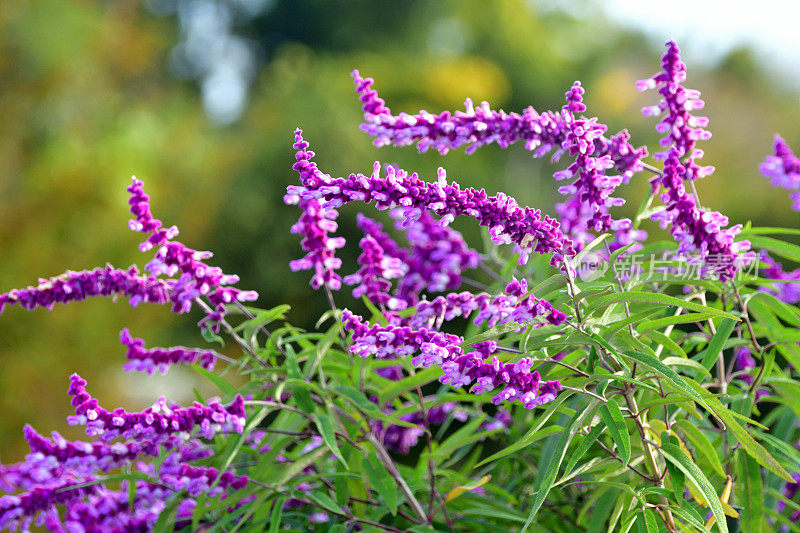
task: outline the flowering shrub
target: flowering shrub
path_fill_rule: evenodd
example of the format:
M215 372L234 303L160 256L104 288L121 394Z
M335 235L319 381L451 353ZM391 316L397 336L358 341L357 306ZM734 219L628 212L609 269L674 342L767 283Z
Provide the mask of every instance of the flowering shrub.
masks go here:
M206 263L212 256L176 241L178 230L154 218L141 180L130 185L130 229L147 235L139 249L155 254L143 269L106 267L43 279L35 286L0 294L0 311L17 304L30 310L102 295L127 298L130 304L169 304L175 314L201 309L200 334L209 343L231 341L242 349L236 360L208 348L151 348L125 328L120 335L126 371L167 372L172 365L187 365L219 388L222 397L184 407L161 398L141 413L102 407L79 375L71 375L68 390L75 413L67 423L85 426L89 441L69 441L55 431L49 439L27 425L22 432L31 449L24 462L0 465L0 529L25 530L34 524L55 531L241 530L388 531L631 531L762 531L797 529L800 452L796 449L800 356L800 270L786 272L776 258L800 262L800 247L776 237L800 234L800 230L736 225L700 204L695 182L712 174L697 143L710 137L699 92L684 87L686 67L670 41L659 73L636 84L640 90L657 89L662 98L643 115L660 116L661 150L647 163L648 150L633 146L626 131L607 137L607 128L588 113L579 81L569 89L561 111L508 113L467 101L466 111L394 115L372 87L373 80L352 72L365 117L362 128L378 146L416 144L420 151L521 144L535 156L567 161L554 175L565 198L553 218L508 196L460 186L441 169L431 181L393 165L375 164L370 173L335 177L322 171L299 128L293 137L299 183L288 188L284 202L300 209L296 232L305 255L288 265L292 271L311 270L311 288L325 292L330 303L313 332L286 323L287 306L266 310L248 306L258 295L236 287L238 278ZM370 204L391 214L395 231L359 212L360 250L357 271L344 276L336 251L347 244L337 233L338 208L350 203ZM791 193L796 210L800 191L800 162L779 136L761 172ZM632 219L621 218L613 211L625 202L616 191L633 180L647 178L653 188ZM487 227L486 249L478 253L450 224L459 216ZM649 219L668 229L674 240L652 242L640 225ZM218 369L238 371L246 384L234 387Z

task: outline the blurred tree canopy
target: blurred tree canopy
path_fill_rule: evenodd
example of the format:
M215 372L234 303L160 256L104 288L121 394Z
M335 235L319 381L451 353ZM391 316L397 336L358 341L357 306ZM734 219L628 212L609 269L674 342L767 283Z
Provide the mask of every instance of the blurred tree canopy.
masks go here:
M588 115L596 115L614 131L628 127L636 145L654 141L653 121L640 116L639 107L655 103L653 94L638 95L632 83L658 70L661 51L641 35L619 30L598 16L588 19L552 10L540 12L534 2L428 1L398 2L298 0L187 0L113 1L5 0L0 9L0 292L36 283L37 278L111 263L121 267L148 260L137 250L138 236L127 230L127 185L132 173L145 181L157 218L178 226L187 245L216 252L216 264L242 277L241 287L260 291L262 306L291 303L293 322L309 325L325 301L308 287L308 273L289 273L288 262L299 255L299 241L288 230L299 214L281 201L286 185L294 183L292 130L302 126L323 170L338 175L371 169L372 161L395 162L430 179L441 164L461 184L504 191L551 214L558 195L551 175L556 167L516 146L504 152L492 146L472 155L417 154L415 148L375 148L358 127L361 115L349 73L355 68L376 79L376 87L394 111L459 109L467 96L509 110L559 108L572 80L581 79L587 91ZM32 313L9 307L0 319L0 449L22 454L21 425L30 421L41 431L62 427L70 410L66 395L69 374L78 370L107 406L145 407L160 393L182 402L192 398L193 375L174 368L167 377L125 376L121 370L124 354L116 335L125 325L151 345L204 344L193 325L199 317L173 316L165 309L93 301ZM704 163L716 165L718 172L698 185L704 203L729 215L733 221L775 225L795 216L784 191L772 190L756 170L778 131L793 145L800 145L797 91L774 81L746 50L736 50L710 72L689 65L688 86L703 91L714 139L704 144ZM620 192L636 204L649 188L641 177ZM340 218L341 233L357 240L353 211L345 209ZM475 227L457 224L477 246L480 242ZM343 273L354 271L355 257L347 256ZM214 102L223 106L223 114L205 113ZM207 28L193 18L205 8Z

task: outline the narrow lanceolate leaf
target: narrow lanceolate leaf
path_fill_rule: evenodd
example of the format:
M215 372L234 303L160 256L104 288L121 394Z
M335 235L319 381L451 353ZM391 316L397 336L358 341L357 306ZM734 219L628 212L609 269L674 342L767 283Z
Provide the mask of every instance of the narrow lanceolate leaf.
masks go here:
M449 502L455 499L462 494L466 492L471 491L485 484L491 479L491 475L485 475L478 480L472 483L456 486L452 490L448 492L445 498L445 502Z
M523 437L500 451L481 461L477 466L478 467L516 452L526 447L535 441L540 437L539 431L542 427L564 402L568 398L574 393L571 391L564 391L552 402L550 402L544 412L537 418L536 422Z
M718 496L713 487L702 472L678 446L670 443L663 443L660 450L664 457L674 465L679 468L701 493L706 501L709 505L716 520L716 525L722 533L728 533L725 515L722 505Z
M347 469L347 463L343 457L337 443L334 429L329 417L325 414L314 414L313 418L322 437L323 441L330 450L345 466Z
M690 381L689 384L698 394L703 394L702 404L724 422L727 427L736 437L744 450L760 464L783 479L789 482L795 482L789 474L767 450L762 445L755 441L748 431L745 430L736 420L734 413L722 405L720 401L714 396L707 393L700 384Z
M736 321L725 317L720 323L714 336L708 346L702 360L702 364L705 368L710 370L716 361L722 350L725 343L733 331Z
M716 315L709 313L690 313L680 315L670 316L642 322L636 327L637 332L642 333L654 329L658 329L672 325L691 323L702 322Z
M568 461L567 465L565 468L565 473L571 472L573 468L599 437L602 433L606 426L606 425L602 420L597 423L585 437L583 437L578 446L573 453Z
M522 533L526 531L532 522L547 496L556 478L567 449L581 423L595 407L597 403L596 401L589 404L585 409L577 412L566 426L556 446L554 447L553 452L545 462L544 472L538 478L534 494L535 494L533 504L525 525L522 529Z
M726 475L718 455L715 449L707 437L693 424L686 420L677 420L674 424L680 428L694 447L697 455L702 456L717 473L724 478Z
M397 488L395 483L389 474L374 454L371 454L362 460L362 469L367 476L371 488L375 490L385 501L392 515L396 515L398 504Z
M646 509L638 514L636 523L639 533L658 533L659 530L657 521L655 515L651 509Z
M738 479L742 486L742 493L737 495L740 500L746 504L743 505L741 530L745 532L759 533L761 530L761 525L763 517L763 487L760 467L754 459L744 454L739 454L738 463Z
M627 291L601 296L591 300L590 304L593 309L597 309L610 304L626 302L637 302L656 303L664 305L683 307L685 309L702 313L707 313L715 316L726 317L735 320L739 320L734 316L727 312L697 303L658 293L652 293L636 291Z
M621 411L618 405L615 401L611 400L600 407L599 412L601 418L607 427L609 433L617 447L620 458L622 459L623 465L627 465L631 456L631 451L630 436Z
M800 247L780 240L767 237L753 235L748 238L754 248L765 248L771 252L796 262L800 262Z

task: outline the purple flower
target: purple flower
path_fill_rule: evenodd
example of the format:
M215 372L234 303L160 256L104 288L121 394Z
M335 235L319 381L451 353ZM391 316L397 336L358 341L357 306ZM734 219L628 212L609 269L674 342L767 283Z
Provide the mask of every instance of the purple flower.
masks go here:
M202 494L213 496L224 494L227 488L234 491L243 489L248 485L248 476L238 476L230 472L220 472L212 467L196 467L183 463L176 474L161 475L161 481L174 490L186 490L190 496L196 497Z
M777 290L763 287L759 290L772 294L782 301L793 305L800 302L800 268L790 272L783 271L781 263L775 261L768 255L766 251L762 251L760 255L760 260L769 266L761 271L763 277L770 280L795 281L788 283L776 283Z
M699 253L714 274L724 281L732 279L740 268L755 259L755 253L749 252L750 242L746 240L734 242L735 237L741 230L741 224L723 230L728 223L728 218L716 211L704 211L698 208L692 195L687 193L683 180L686 170L680 161L677 149L672 147L665 161L662 175L656 178L666 190L661 197L666 209L651 216L665 229L669 227L674 238L679 244L678 252L682 254Z
M667 135L661 139L661 145L666 148L672 146L679 157L689 156L683 167L682 179L693 180L709 175L715 170L712 166L701 167L695 161L703 157L703 151L695 148L697 140L708 140L712 134L704 128L709 124L706 117L691 115L690 111L703 108L704 104L699 91L684 88L681 84L686 78L686 65L681 61L679 48L673 40L666 43L667 51L662 58L662 71L647 79L638 81L636 85L640 91L659 87L659 92L663 97L659 104L643 108L642 113L646 116L657 116L666 113L664 117L656 127L657 132ZM653 155L656 159L663 160L670 156L671 148Z
M551 263L556 266L564 254L574 255L572 243L561 231L557 221L532 208L518 206L515 200L502 193L489 197L484 190L463 189L456 183L447 183L445 170L440 167L437 181L432 183L424 182L415 174L410 175L403 170L389 165L386 170L386 177L382 177L380 163L376 162L371 177L360 174L352 174L346 178L334 178L321 172L313 162L301 155L307 145L303 140L301 130L295 130L296 146L301 146L297 161L293 167L300 175L301 186L291 186L287 189L288 195L296 195L303 199L325 199L324 208L335 208L352 201L375 202L378 209L385 209L398 205L404 208L405 223L409 225L418 220L426 210L443 218L442 223L449 223L455 216L466 215L477 219L482 226L488 226L494 244L516 244L520 257L519 264L525 264L531 251L554 254Z
M493 111L486 101L476 108L470 99L465 100L466 111L452 113L445 111L436 116L423 110L414 116L404 113L394 116L372 87L374 79L361 77L357 69L352 72L364 114L365 121L360 128L374 138L375 146L393 145L404 146L416 142L419 151L424 152L432 147L444 155L450 150L465 146L468 155L482 146L495 143L503 149L519 141L524 141L526 150L534 151L534 157L540 157L555 149L554 160L561 156L563 143L569 129L562 116L549 111L539 114L531 107L526 108L522 114ZM629 136L626 130L609 139L601 136L594 140L598 157L608 155L612 158L618 169L627 178L642 169L640 160L648 154L645 148L636 149L628 143Z
M605 176L605 170L614 167L610 155L595 157L595 142L606 130L606 125L597 124L597 118L577 118L574 114L583 112L587 109L583 102L583 89L577 80L571 89L566 93L567 103L561 111L568 128L568 132L562 146L575 160L568 168L555 174L556 180L576 178L572 184L560 188L559 193L577 197L580 201L582 210L585 205L590 214L586 224L587 228L600 232L631 227L631 222L627 218L615 222L608 212L608 208L624 204L624 200L610 196L623 180L623 176Z
M411 247L405 260L408 270L400 280L397 295L411 304L416 302L421 291L438 292L455 289L461 285L461 274L464 270L476 268L480 261L479 253L468 247L461 234L438 221L429 212L423 212L415 222L405 225L403 209L396 209L391 212L392 217L396 219L399 227L405 226L406 237Z
M791 191L792 207L795 211L800 211L800 160L794 154L786 142L777 134L774 143L774 156L767 156L765 161L760 166L761 173L766 177L771 178L771 185L781 187Z
M193 349L184 347L160 348L145 349L144 340L132 337L128 329L124 328L120 334L120 342L128 348L126 356L130 361L123 366L126 371L144 371L151 375L157 370L165 375L171 364L197 364L207 370L213 370L216 360L216 355L213 351Z
M37 286L31 286L25 289L15 289L0 295L0 314L5 306L18 304L29 310L40 307L51 310L56 303L67 303L84 300L89 297L99 296L128 297L131 305L135 306L142 302L160 304L169 303L171 296L171 287L167 281L151 276L138 275L138 270L134 265L126 270L118 269L109 264L104 268L99 268L89 271L68 271L59 276L48 279L40 279Z
M345 323L345 329L353 332L351 351L359 356L396 357L417 354L412 360L412 364L427 368L433 365L439 366L445 373L439 380L443 383L449 383L454 387L460 387L475 383L471 391L476 395L503 386L503 390L491 400L496 403L519 400L529 409L552 400L561 389L560 383L556 381L541 383L538 372L530 372L532 361L526 357L516 363L502 364L495 356L489 364L483 361L496 351L496 342L492 341L475 344L476 351L466 354L460 346L464 338L423 328L416 330L408 327L391 325L383 326L365 324L363 319L344 309L342 318Z
M192 433L196 428L204 438L211 438L221 431L234 431L242 433L245 421L244 399L239 394L230 405L224 406L216 400L209 401L207 406L195 401L192 407L185 408L175 404L167 405L166 398L160 397L153 406L139 413L129 413L120 407L110 412L100 406L98 400L92 398L85 388L86 381L77 374L73 374L70 378L71 383L68 393L72 397L71 404L76 407L76 414L67 418L70 425L87 425L86 433L91 436L102 435L105 440L110 440L119 435L128 438L140 439L180 433Z
M359 242L362 252L357 261L361 266L358 272L344 278L344 282L349 285L357 285L352 292L354 298L367 297L369 301L378 306L385 306L392 310L404 309L407 305L404 299L392 297L387 293L391 288L391 284L388 280L400 277L405 274L407 265L399 259L385 254L383 249L374 237L367 235Z
M298 204L303 211L299 220L291 229L292 233L304 235L301 244L302 249L308 252L303 258L289 262L291 271L310 270L315 271L310 283L315 290L325 286L333 290L341 289L341 278L335 271L341 267L341 259L335 257L335 250L344 246L346 240L342 237L329 238L328 233L336 230L338 226L334 220L339 215L335 209L323 209L316 199L300 200L294 195L288 194L284 197L286 204Z
M170 298L173 304L173 312L181 313L190 311L192 302L201 296L205 296L215 309L199 322L202 328L209 328L215 332L219 332L219 323L225 315L225 306L235 301L254 301L258 297L254 291L243 291L229 286L238 282L239 278L235 275L226 275L220 268L207 265L203 260L210 258L214 254L206 251L196 251L173 239L177 236L177 228L163 229L160 221L153 219L150 209L148 196L144 193L142 181L133 178L133 182L127 189L131 196L129 203L135 218L129 222L129 227L134 231L150 234L148 238L140 247L143 251L157 247L155 258L146 265L145 269L155 276L166 275L172 277L179 275L178 279L170 281Z
M25 425L23 432L32 452L26 457L27 464L34 464L38 462L42 465L49 465L51 469L67 469L74 473L88 475L98 472L106 473L123 465L131 463L143 454L154 457L161 453L161 447L172 448L180 444L174 439L146 440L111 443L100 441L90 442L68 441L57 432L52 432L52 440L39 434L30 425Z
M59 524L57 505L67 504L95 491L97 487L93 485L86 486L82 485L92 479L76 479L70 475L65 475L62 479L54 480L46 486L36 487L27 492L15 495L8 495L0 496L0 529L18 530L27 531L32 523L40 527L44 525L46 521L50 524Z

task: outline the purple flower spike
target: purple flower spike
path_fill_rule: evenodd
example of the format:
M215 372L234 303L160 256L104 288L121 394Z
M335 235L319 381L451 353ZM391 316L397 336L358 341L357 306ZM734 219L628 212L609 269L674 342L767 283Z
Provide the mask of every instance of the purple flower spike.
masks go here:
M595 142L606 130L606 126L598 124L596 118L587 119L576 118L575 114L584 112L587 108L583 103L583 89L577 80L572 88L566 93L567 103L563 108L562 113L568 126L568 132L562 146L576 160L568 168L555 174L556 179L576 178L574 182L559 189L559 193L579 198L580 208L573 206L580 213L587 211L586 228L599 232L631 228L631 223L629 219L613 220L608 212L609 207L624 205L624 200L610 196L623 181L623 176L606 176L604 171L614 166L610 156L595 157Z
M387 145L404 146L416 143L421 153L433 148L443 155L454 149L464 146L467 153L471 154L480 147L495 143L503 149L519 141L524 141L526 149L534 152L534 157L541 157L555 149L553 159L557 160L563 152L561 147L569 130L568 126L561 115L548 111L540 114L532 107L526 108L522 114L493 110L486 101L476 108L470 98L465 101L465 111L447 112L435 115L423 110L415 115L403 113L392 115L390 110L372 87L374 79L362 77L357 69L352 73L364 114L365 121L360 128L369 135L375 137L374 144L379 147ZM610 139L600 136L594 140L597 156L610 156L618 170L627 179L642 170L641 159L647 155L647 148L635 148L629 144L629 134L624 130Z
M667 190L661 195L666 209L651 216L665 229L669 227L674 238L679 244L679 253L686 254L697 252L705 259L709 270L723 281L731 280L740 268L755 260L755 253L750 251L750 242L746 240L733 242L741 230L741 224L723 230L728 223L728 218L716 211L707 212L698 208L692 195L687 193L683 180L687 169L681 164L677 149L672 147L664 165L663 173L655 179Z
M172 364L197 364L207 370L213 370L216 360L216 355L213 351L192 349L183 347L145 349L144 340L132 337L128 329L124 328L120 334L120 342L127 347L127 357L130 361L123 366L126 371L144 371L151 375L157 370L164 375Z
M213 467L197 467L186 464L182 464L176 475L169 474L162 476L162 482L176 490L186 490L190 496L195 497L205 493L211 496L225 494L227 488L234 491L245 488L248 483L248 476L238 476L230 472L221 473Z
M444 169L440 168L437 181L432 183L423 181L415 174L410 175L403 170L393 166L387 166L385 178L381 176L381 165L376 161L371 177L360 174L352 174L345 178L335 178L323 173L305 156L307 144L303 140L301 130L295 132L296 146L301 146L298 153L298 160L293 167L300 175L301 186L290 186L287 190L288 195L296 195L305 200L325 199L324 208L335 208L353 201L374 202L379 210L401 205L404 209L405 224L409 225L418 220L424 211L429 211L448 222L456 216L466 215L477 219L482 226L488 226L494 244L516 244L520 257L519 264L526 264L530 252L553 253L552 264L558 265L563 254L574 255L572 243L560 230L558 221L542 215L540 211L529 207L520 207L514 199L502 193L489 197L484 190L463 189L456 183L448 183Z
M777 290L766 288L761 288L762 291L772 294L782 301L794 305L800 302L800 269L789 272L783 270L781 263L776 262L768 255L766 251L762 251L760 255L760 260L769 266L762 270L761 274L764 278L772 280L795 281L787 283L776 283Z
M204 438L210 438L222 431L235 431L239 433L243 431L245 420L244 400L239 394L230 405L224 406L216 400L209 401L207 406L195 401L192 407L185 408L175 404L167 405L166 398L160 397L153 406L139 413L129 413L120 407L111 413L100 406L98 400L94 399L85 389L86 381L77 374L70 376L70 387L68 393L72 397L71 404L76 407L76 414L67 418L70 425L87 425L86 433L90 436L101 436L106 440L110 440L119 435L131 439L152 438L180 433L192 433L196 428Z
M0 295L0 314L6 304L11 305L17 304L29 310L41 307L51 310L55 303L67 303L84 300L89 297L100 296L121 296L129 298L130 305L135 306L142 302L160 304L169 303L171 296L171 288L167 281L154 277L139 275L137 267L133 266L126 270L118 269L109 264L104 268L76 272L68 271L59 276L47 279L40 279L37 286L31 286L25 289L16 289Z
M143 251L157 247L155 258L146 265L145 269L155 276L165 275L179 278L170 281L170 296L173 312L182 313L190 311L193 300L205 296L214 308L200 323L201 328L209 328L215 332L219 332L219 324L225 314L225 306L234 302L254 301L258 295L253 291L244 291L228 286L239 282L237 275L226 275L220 268L207 265L202 261L213 256L211 252L194 250L177 241L172 240L179 234L175 227L164 230L160 221L153 218L150 211L149 198L144 192L143 182L133 177L133 183L127 189L131 196L129 201L134 219L129 222L129 227L135 231L151 235L140 247Z
M790 196L792 200L792 209L800 212L800 159L795 156L786 142L777 134L774 143L774 156L767 156L765 161L760 166L761 173L766 177L770 178L772 185L784 188L792 192Z
M472 392L478 395L503 385L503 391L495 396L492 401L497 404L506 401L519 400L529 409L552 400L561 388L560 382L555 381L541 384L538 372L530 373L532 362L528 357L516 363L502 364L496 357L489 363L484 362L496 349L496 341L475 344L476 351L465 354L460 345L465 339L454 335L421 328L417 330L407 327L390 325L382 326L366 324L362 318L344 309L342 319L345 323L345 329L352 332L352 352L363 357L371 355L380 358L400 357L418 353L412 360L412 364L426 368L435 365L441 367L445 374L439 379L443 383L448 383L455 387L463 387L475 382Z
M150 198L143 190L144 182L133 177L132 179L133 183L125 189L132 195L129 200L130 210L135 218L129 221L129 228L133 231L150 234L147 240L140 244L140 250L144 252L156 247L158 247L175 238L179 232L176 226L164 229L160 220L154 218L151 212L150 205Z
M97 485L82 486L88 479L76 479L66 474L62 479L44 486L34 488L28 492L16 495L8 495L0 496L0 529L28 531L32 523L40 527L46 524L61 525L56 505L61 505L75 501L96 491Z
M410 302L417 302L420 291L437 292L455 289L461 285L461 273L466 270L476 268L480 261L480 256L476 251L468 247L461 234L437 220L427 212L423 212L417 220L405 228L407 240L411 246L407 259L408 271L401 279L398 289L398 296ZM396 209L391 212L391 216L396 219L398 227L404 228L405 222L402 209Z
M747 347L742 346L737 348L735 355L735 367L737 371L746 371L756 367L756 363L750 351ZM753 376L749 374L744 374L739 377L750 386L753 381Z
M701 167L695 161L703 157L703 151L695 148L697 140L708 140L712 134L704 129L708 124L707 117L691 115L690 111L703 108L704 104L699 91L684 88L681 84L686 78L686 66L680 58L680 51L674 40L666 43L667 51L662 58L662 71L647 79L638 81L636 85L640 91L659 87L659 93L664 97L657 105L643 108L642 113L646 116L656 116L666 113L664 117L656 127L657 132L667 135L661 139L661 145L668 149L654 155L655 159L665 160L670 154L670 146L675 149L679 158L688 157L682 179L693 180L710 175L715 169L710 166Z
M289 193L284 196L284 202L288 205L297 205L303 212L299 220L291 229L292 233L301 234L303 238L301 245L302 249L308 252L304 258L290 262L291 271L308 270L314 270L314 275L311 280L311 286L315 289L325 286L332 290L337 290L341 288L341 277L334 271L341 267L341 259L335 257L335 249L343 247L346 243L343 237L329 238L329 232L335 232L338 227L335 221L339 214L336 210L323 207L318 200L311 198L302 198L297 194ZM316 166L311 159L314 155L313 151L306 150L309 145L296 133L294 147L297 151L296 157L298 162L294 165L307 165L316 170Z
M405 274L407 265L397 258L386 255L377 240L367 234L359 243L362 253L358 259L358 263L362 265L358 272L344 278L344 282L349 285L357 285L352 292L354 298L365 296L375 305L387 307L391 310L406 309L406 300L389 296L388 291L392 288L389 279L399 278Z

